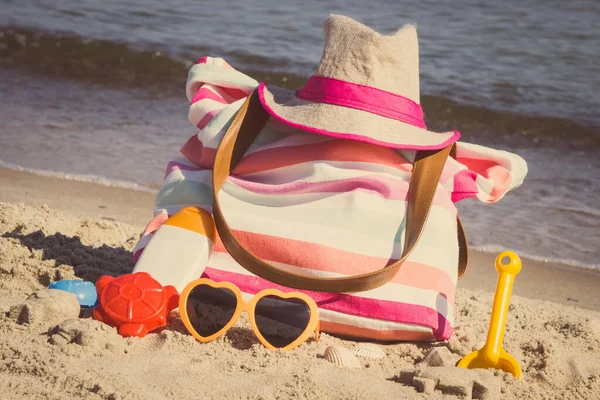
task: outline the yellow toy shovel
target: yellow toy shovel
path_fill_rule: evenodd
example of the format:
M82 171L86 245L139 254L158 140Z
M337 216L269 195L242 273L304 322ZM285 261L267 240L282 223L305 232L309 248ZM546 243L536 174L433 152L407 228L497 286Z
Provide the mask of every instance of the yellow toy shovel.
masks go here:
M466 356L458 363L458 367L471 369L476 368L491 368L500 369L513 375L520 380L521 374L521 369L518 361L504 350L502 346L513 283L516 275L520 272L522 264L520 258L514 252L506 251L499 254L494 262L499 275L496 288L487 340L484 346L479 350L471 353ZM503 264L502 261L506 257L510 258L508 264Z

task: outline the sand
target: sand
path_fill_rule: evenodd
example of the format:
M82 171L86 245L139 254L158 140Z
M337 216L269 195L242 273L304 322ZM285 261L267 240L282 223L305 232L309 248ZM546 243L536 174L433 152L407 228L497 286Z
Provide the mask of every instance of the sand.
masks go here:
M208 344L199 343L186 332L175 310L170 316L168 325L142 338L121 338L113 328L79 314L74 295L45 289L52 280L79 278L94 281L103 274L117 275L131 271L131 251L144 224L152 212L153 194L50 178L0 169L0 310L0 398L154 399L173 398L237 399L360 399L381 398L431 399L446 398L517 399L600 399L600 308L596 294L600 286L598 275L526 260L513 292L504 346L520 363L524 374L520 381L501 371L459 369L453 366L459 358L484 345L495 282L491 255L473 253L468 278L461 282L456 301L456 332L448 342L375 344L385 355L380 358L357 357L358 367L339 367L322 357L329 345L352 351L365 345L324 334L319 342L309 341L291 352L270 352L256 340L243 319L226 336Z

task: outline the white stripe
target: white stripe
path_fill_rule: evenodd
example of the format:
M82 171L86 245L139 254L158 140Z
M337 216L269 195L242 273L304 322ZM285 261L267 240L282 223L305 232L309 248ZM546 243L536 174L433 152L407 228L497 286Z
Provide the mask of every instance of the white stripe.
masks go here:
M195 94L199 89L205 82L199 78L193 79L191 71L193 67L193 65L188 72L188 78L186 84L186 95L190 103ZM214 64L220 66L224 60L222 58L206 57L206 62L200 64ZM200 75L202 74L196 73L193 75Z
M453 158L449 157L446 162L445 166L440 177L440 183L445 184L448 182L454 183L454 176L463 170L468 169L464 165L458 162Z
M240 175L240 176L249 181L268 184L281 184L301 181L306 182L326 182L370 176L375 177L384 177L394 179L399 179L405 182L409 182L411 177L411 172L376 163L340 161L314 160L264 171Z
M356 316L329 310L321 309L319 311L319 319L322 321L337 323L346 325L373 330L391 330L401 330L409 332L416 332L431 333L431 340L435 340L430 327L412 324L403 323Z
M148 243L151 239L153 235L152 233L143 233L141 237L136 246L134 249L133 254L134 254L141 249L144 249L147 245Z
M458 245L456 216L449 213L445 208L441 207L433 206L430 210L427 222L417 245L408 258L410 261L430 266L446 272L452 282L456 285L457 279L457 271L459 250ZM402 241L404 241L404 232L402 236Z
M329 137L322 135L309 134L305 132L298 132L296 129L294 132L290 133L281 132L281 139L272 143L259 146L252 146L245 154L250 154L259 151L272 149L282 147L287 147L300 146L327 142L334 140ZM268 125L262 130L274 129ZM276 129L275 133L280 133Z
M476 199L482 202L489 202L491 198L491 192L494 187L494 183L490 180L478 174L475 181L478 191L476 195Z
M196 168L200 168L200 167L180 152L174 156L171 160L171 162L174 162L185 165L189 167Z
M202 119L206 115L211 112L216 111L220 111L227 107L227 105L220 102L215 101L211 99L203 99L190 105L188 117L189 121L196 126Z
M238 202L231 198L231 205L229 201L224 201L222 207L231 229L242 231L273 236L288 239L313 243L349 252L376 257L391 256L391 258L399 258L403 250L399 244L395 250L393 240L401 223L402 215L397 216L395 225L391 223L385 226L364 226L363 229L376 229L381 231L380 237L386 237L390 240L380 240L369 235L363 235L360 228L350 231L332 226L307 224L300 221L284 221L266 217L262 211L259 216L249 212L239 212ZM348 210L349 218L353 210Z
M166 176L163 182L163 186L171 183L178 182L188 181L205 184L212 188L212 170L203 169L197 170L185 170L177 169L174 170Z
M186 86L186 94L190 102L196 92L198 83L206 83L213 84L224 87L228 87L238 89L250 93L254 88L258 86L258 82L252 78L234 69L223 66L224 60L220 58L209 58L207 63L193 65L189 70Z
M229 104L236 100L235 98L230 95L226 93L222 87L210 84L206 84L204 87L208 88L210 90L222 98L223 98L226 103Z
M214 100L210 98L203 98L190 105L191 109L192 107L204 109L209 111L219 110L228 106L229 104ZM210 89L209 85L205 85L201 88L206 89Z
M227 122L231 120L243 104L246 98L242 98L224 107L213 119L208 125L204 127L199 136L204 147L217 149L226 131L227 126L228 128Z

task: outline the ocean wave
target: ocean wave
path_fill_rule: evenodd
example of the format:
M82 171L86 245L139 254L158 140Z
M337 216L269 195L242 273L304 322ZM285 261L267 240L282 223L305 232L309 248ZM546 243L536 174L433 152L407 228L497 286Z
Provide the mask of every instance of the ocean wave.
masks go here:
M553 257L545 257L524 251L511 249L516 253L524 260L529 259L533 261L541 262L550 264L554 266L563 266L567 268L576 268L580 270L589 271L600 272L600 264L587 264L573 259ZM498 254L507 250L506 247L503 247L495 245L487 245L473 246L469 245L469 249L472 251L476 251L493 254Z
M125 44L102 40L93 40L66 33L50 33L28 29L11 27L0 29L0 66L14 68L24 71L72 80L83 80L89 82L119 86L140 86L156 84L162 85L170 83L180 85L185 80L186 72L191 64L156 51L135 49Z
M16 69L31 73L121 88L135 87L154 92L162 96L181 96L188 70L194 59L207 53L209 49L194 48L194 54L173 55L106 40L87 39L70 33L50 32L18 27L0 27L0 67ZM514 145L556 145L562 147L568 145L600 147L600 127L584 125L573 120L555 117L526 115L520 113L461 103L439 95L423 95L421 99L428 127L434 131L460 130L465 140L472 138L490 143L509 142ZM296 66L285 60L272 59L239 51L219 54L237 68L260 81L290 89L296 89L302 86L308 76L284 71L306 70L306 66Z
M103 186L134 190L143 192L158 193L158 188L152 187L156 185L143 185L133 182L112 179L97 175L76 174L38 169L27 168L14 164L5 162L0 160L0 168L31 173L40 176L79 182L91 183Z

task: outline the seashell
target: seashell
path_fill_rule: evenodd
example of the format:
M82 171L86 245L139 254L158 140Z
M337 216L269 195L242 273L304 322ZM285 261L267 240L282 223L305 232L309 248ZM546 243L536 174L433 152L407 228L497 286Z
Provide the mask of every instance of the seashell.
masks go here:
M380 359L386 357L386 353L378 346L372 343L359 343L353 350L353 352L356 356L371 359Z
M343 347L339 346L330 346L325 349L323 356L326 360L340 367L349 368L361 368L361 364L356 356L349 350Z
M438 347L430 351L427 355L422 361L421 364L426 365L432 367L445 367L454 366L456 363L455 356L445 347Z

